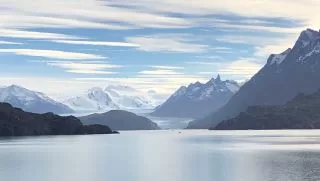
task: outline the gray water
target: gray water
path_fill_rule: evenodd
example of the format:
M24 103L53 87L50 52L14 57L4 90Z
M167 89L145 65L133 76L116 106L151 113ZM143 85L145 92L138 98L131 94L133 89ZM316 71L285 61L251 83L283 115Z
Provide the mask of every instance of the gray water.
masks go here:
M123 132L119 135L68 136L6 138L0 139L0 181L131 181L279 181L320 180L320 130L306 131L224 131L216 132L203 130L195 131L163 131Z
M144 115L148 118L154 122L158 124L158 126L162 129L183 129L187 127L189 122L193 120L192 118L173 118L157 117L153 117L148 115Z

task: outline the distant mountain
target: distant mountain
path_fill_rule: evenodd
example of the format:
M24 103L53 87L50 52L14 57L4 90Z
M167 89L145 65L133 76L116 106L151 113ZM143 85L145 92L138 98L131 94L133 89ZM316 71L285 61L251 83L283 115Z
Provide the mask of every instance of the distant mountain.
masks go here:
M90 89L82 95L63 101L63 103L67 105L73 109L77 111L99 111L110 110L119 109L119 106L113 102L113 101L109 95L109 94L105 92L102 88L98 87L95 87Z
M223 120L231 119L241 112L246 110L249 106L264 105L282 105L294 98L299 93L306 93L308 94L316 92L320 87L320 83L319 79L320 75L320 32L309 29L307 29L300 34L300 36L292 49L288 49L280 54L274 54L270 56L266 64L260 71L241 87L239 91L234 95L226 105L217 111L202 119L192 121L187 128L205 128L214 127Z
M95 111L99 112L112 110L127 109L153 109L154 107L152 101L147 98L140 92L135 89L128 86L116 85L111 85L103 89L99 87L95 87L89 90L82 95L72 98L66 100L62 102L77 111Z
M122 109L153 109L155 106L152 100L146 94L146 93L139 91L138 90L128 86L118 85L109 85L104 89L106 93L108 93L112 98L115 103Z
M72 113L73 111L71 108L50 98L44 94L39 92L32 91L16 85L11 85L11 86L0 88L0 102L4 102L9 103L14 106L22 109L29 112L40 113L52 112L57 114Z
M246 130L250 129L255 130L280 129L320 129L320 91L319 91L311 95L306 95L300 94L295 98L291 101L282 106L252 106L248 108L245 112L241 112L238 116L229 120L226 120L220 123L213 129L220 130Z
M80 119L85 125L90 124L97 124L106 125L110 127L111 129L116 130L156 130L160 129L157 124L153 122L149 119L135 114L130 112L119 110L114 110L105 113L99 114L94 114L82 117L80 117Z
M0 136L25 136L48 135L71 135L94 134L108 134L115 133L109 127L101 125L92 125L84 126L78 118L71 116L65 117L59 116L52 113L39 114L26 112L19 108L13 108L10 104L6 103L0 103Z
M204 84L198 82L191 84L187 87L184 86L180 88L164 103L156 108L154 112L150 115L161 117L179 117L198 118L208 114L215 110L220 108L225 105L230 98L238 91L239 87L238 83L230 80L222 81L219 74L216 79L212 78L211 80Z

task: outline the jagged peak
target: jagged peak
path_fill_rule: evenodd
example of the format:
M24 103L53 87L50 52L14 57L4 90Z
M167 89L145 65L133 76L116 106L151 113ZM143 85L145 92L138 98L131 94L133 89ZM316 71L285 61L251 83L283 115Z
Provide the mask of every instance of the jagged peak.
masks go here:
M181 86L173 95L173 97L180 96L186 93L187 87L185 86Z
M301 32L303 33L300 34L305 35L309 38L312 39L314 37L319 35L320 33L319 31L317 31L313 30L309 28L307 29Z
M188 88L185 86L181 86L177 91L177 92L184 91Z
M220 74L218 74L216 78L216 81L219 81L220 83L221 79Z
M218 74L216 78L212 78L205 84L209 84L216 83L214 84L218 83L218 84L226 81L222 81L220 74Z
M188 87L188 88L191 87L203 85L201 82L197 81L197 82L189 84Z
M303 47L307 46L308 44L314 40L315 40L320 37L320 32L318 31L313 30L308 28L308 29L305 30L301 32L300 36L299 37L297 42L298 42L302 43Z
M271 54L268 60L267 64L271 65L276 64L278 65L282 63L283 61L292 50L293 49L289 48L283 52L279 54Z
M288 48L288 49L281 53L281 55L286 55L290 53L292 49L293 48Z

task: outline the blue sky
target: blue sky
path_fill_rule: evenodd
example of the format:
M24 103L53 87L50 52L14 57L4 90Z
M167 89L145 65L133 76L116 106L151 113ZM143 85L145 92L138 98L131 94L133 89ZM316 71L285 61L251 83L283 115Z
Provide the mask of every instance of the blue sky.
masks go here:
M109 84L125 84L144 91L153 90L163 95L168 95L180 86L197 81L205 81L219 73L225 79L230 79L241 81L248 79L262 67L270 53L280 53L293 45L294 41L303 29L316 27L320 24L318 8L320 4L317 0L299 0L295 1L283 0L270 0L266 1L247 0L215 2L208 0L187 1L183 0L124 0L120 1L112 0L107 1L97 0L0 0L0 55L1 75L0 85L18 84L33 89L58 97L65 96L83 91L93 86L105 86Z

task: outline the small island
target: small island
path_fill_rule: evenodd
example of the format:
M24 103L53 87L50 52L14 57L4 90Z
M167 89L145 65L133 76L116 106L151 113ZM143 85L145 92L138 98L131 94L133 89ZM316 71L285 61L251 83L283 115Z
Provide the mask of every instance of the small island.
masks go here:
M111 129L116 130L158 130L160 129L158 125L147 118L142 116L139 116L133 113L127 111L119 110L113 110L108 112L100 114L92 114L87 116L79 117L79 118L82 122L84 125L95 124L108 125Z
M25 136L48 135L74 135L97 134L112 134L117 132L111 130L108 126L95 124L91 125L83 125L79 119L72 116L68 116L64 117L50 113L41 114L33 113L26 112L19 108L15 108L7 103L0 103L0 136Z

